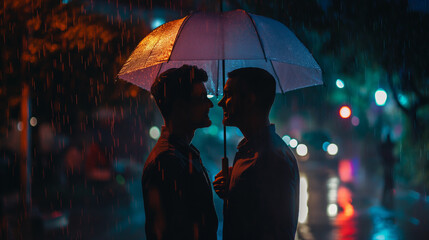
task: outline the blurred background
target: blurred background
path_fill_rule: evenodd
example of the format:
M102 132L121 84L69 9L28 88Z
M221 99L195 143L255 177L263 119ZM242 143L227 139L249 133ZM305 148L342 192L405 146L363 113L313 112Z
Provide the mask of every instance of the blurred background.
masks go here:
M149 93L130 84L116 79L116 75L139 41L152 30L166 22L183 17L193 11L219 11L219 1L199 0L162 1L144 0L4 0L0 10L1 53L0 96L0 239L145 239L144 226L145 219L141 188L141 176L145 159L159 137L162 118ZM325 85L303 89L277 95L270 117L278 133L291 148L297 158L301 173L300 214L296 239L429 239L429 126L429 0L371 0L351 1L329 0L275 0L271 1L249 0L223 0L224 11L239 9L276 19L290 28L311 52L322 69ZM222 111L216 104L220 97L209 96L215 105L209 114L214 125L197 131L193 143L201 151L203 162L212 178L220 170L223 147ZM227 152L231 165L237 143L243 137L237 128L227 128ZM220 223L219 240L222 232L222 202L216 195L214 199Z

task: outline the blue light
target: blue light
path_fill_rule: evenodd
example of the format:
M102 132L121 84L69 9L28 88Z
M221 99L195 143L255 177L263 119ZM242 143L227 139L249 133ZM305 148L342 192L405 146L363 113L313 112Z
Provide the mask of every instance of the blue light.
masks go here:
M324 142L322 146L323 150L326 151L327 151L328 147L330 143L331 142Z
M407 97L406 96L402 94L398 94L398 99L399 101L402 105L407 106L409 102Z
M71 1L69 0L62 0L62 1L63 4L67 4Z
M345 87L343 86L345 86L343 81L341 79L337 79L336 82L336 86L341 89Z
M151 23L151 26L152 30L160 26L165 23L165 20L161 18L154 18Z
M282 137L282 140L288 145L289 145L291 138L290 136L286 135Z

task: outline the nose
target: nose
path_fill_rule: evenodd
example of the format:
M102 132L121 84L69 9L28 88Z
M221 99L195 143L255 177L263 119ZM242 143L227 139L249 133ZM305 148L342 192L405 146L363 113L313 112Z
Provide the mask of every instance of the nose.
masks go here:
M218 103L218 106L223 107L224 105L225 97L224 95Z

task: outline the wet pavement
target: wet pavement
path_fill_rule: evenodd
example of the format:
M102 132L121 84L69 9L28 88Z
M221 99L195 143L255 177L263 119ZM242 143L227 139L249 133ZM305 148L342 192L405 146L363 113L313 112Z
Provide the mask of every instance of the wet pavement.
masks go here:
M399 187L396 190L394 201L395 208L390 210L380 205L382 186L381 178L377 176L367 176L361 168L358 172L342 167L348 163L339 165L339 169L311 163L300 163L301 175L301 204L299 224L296 239L305 240L334 240L338 239L351 240L389 240L412 239L429 239L429 199L416 192ZM117 223L114 228L110 229L98 238L93 239L144 239L144 217L140 181L128 182L128 187L133 197L128 212L128 218L125 210L122 220ZM216 196L214 200L220 223L222 227L222 201ZM135 179L139 179L140 171L135 171ZM220 226L219 233L219 238L222 230Z
M300 162L301 178L301 197L299 223L296 239L301 240L332 240L336 239L357 240L378 240L429 239L429 198L418 193L398 186L394 196L394 208L390 210L380 205L382 182L380 177L366 175L361 169L359 173L347 167L354 164L339 164L338 168L307 162ZM43 239L89 239L93 240L116 239L145 239L144 225L145 219L143 202L141 190L141 180L142 164L125 160L121 163L123 169L128 169L126 174L122 173L125 179L120 188L125 190L122 194L104 195L105 197L89 199L82 204L54 214L66 216L58 218L58 223L52 222L51 228L46 230ZM218 236L220 240L222 228L222 202L216 195L214 200L220 223ZM215 166L208 165L209 171L216 174ZM54 227L59 223L66 223L64 227ZM9 230L11 234L14 230L13 223ZM10 234L8 239L19 239Z
M332 169L324 166L312 163L300 164L301 176L301 204L299 224L296 238L302 240L331 240L335 239L360 240L388 240L411 239L429 239L429 198L418 193L399 186L395 189L394 200L394 206L391 210L380 205L383 185L380 177L365 175L362 169L358 172L353 172L346 168L341 167Z

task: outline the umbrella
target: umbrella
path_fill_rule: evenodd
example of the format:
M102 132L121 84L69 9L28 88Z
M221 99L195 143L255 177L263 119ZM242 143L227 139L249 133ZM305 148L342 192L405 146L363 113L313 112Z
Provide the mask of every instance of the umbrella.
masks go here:
M168 69L180 67L184 64L195 65L207 71L208 79L206 86L208 93L216 95L222 94L226 73L242 67L258 67L266 70L274 76L277 82L276 91L281 93L300 88L322 84L322 75L320 67L306 48L287 27L279 22L269 18L248 13L242 9L233 11L216 13L197 12L180 19L168 22L154 30L142 40L123 66L118 75L119 78L148 90L158 75ZM226 156L226 133L224 125L224 157L222 161L222 168L226 179L228 179L228 160Z
M273 75L277 81L277 92L284 92L305 87L322 84L322 75L320 67L306 48L286 26L279 22L269 18L248 13L244 9L220 13L213 13L197 12L180 19L168 22L154 30L142 40L123 66L118 75L119 78L148 90L156 77L165 70L181 66L184 64L195 65L207 71L209 79L205 86L210 94L218 95L222 94L223 87L222 80L226 73L238 68L247 67L257 67L265 69ZM224 61L225 67L221 67Z

